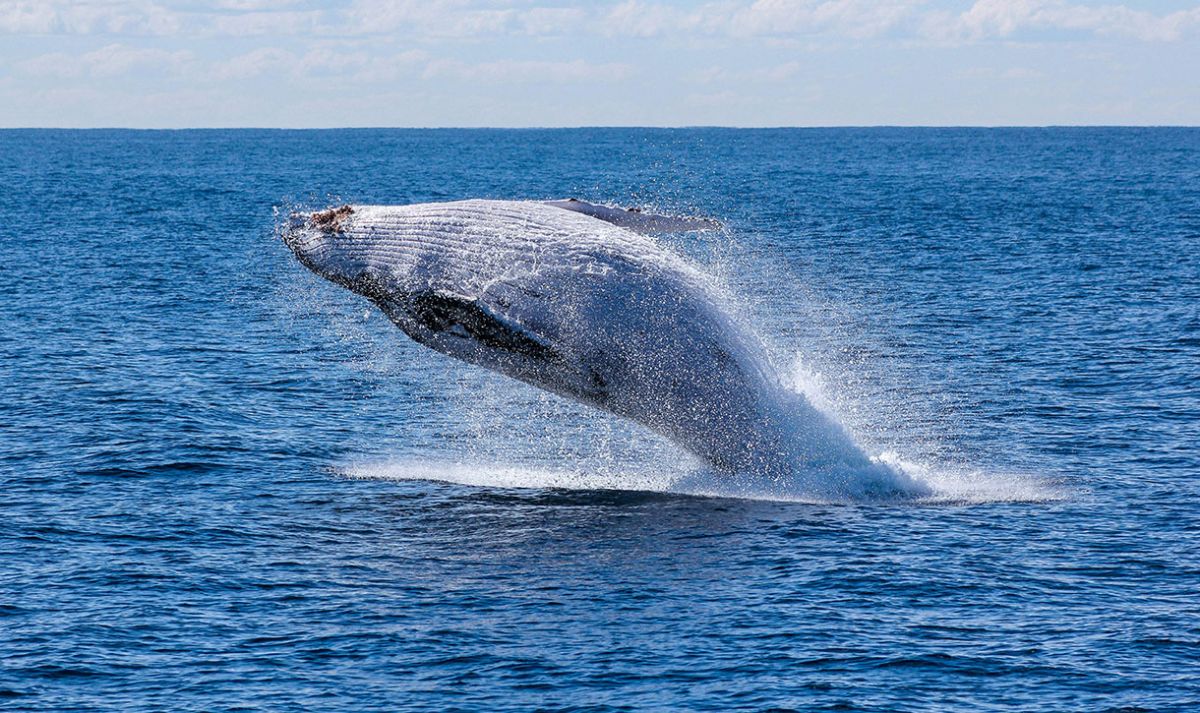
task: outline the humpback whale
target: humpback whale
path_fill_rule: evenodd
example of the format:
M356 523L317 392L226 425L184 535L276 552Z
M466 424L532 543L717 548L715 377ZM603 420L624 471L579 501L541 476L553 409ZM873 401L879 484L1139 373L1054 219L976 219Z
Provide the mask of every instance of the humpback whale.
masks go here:
M810 477L815 490L912 491L912 481L867 457L840 425L786 386L775 372L759 339L732 317L719 288L695 264L655 241L653 233L712 229L719 224L709 219L662 216L571 200L554 201L471 200L394 206L353 204L292 217L282 236L299 261L321 276L369 299L412 339L439 352L640 423L708 462L715 471L760 479Z

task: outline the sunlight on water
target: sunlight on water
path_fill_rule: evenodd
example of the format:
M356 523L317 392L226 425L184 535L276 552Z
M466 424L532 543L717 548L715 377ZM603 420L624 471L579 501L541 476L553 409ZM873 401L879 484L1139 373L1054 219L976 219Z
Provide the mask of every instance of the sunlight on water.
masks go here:
M350 131L0 131L0 211L6 231L0 338L0 481L5 490L0 541L0 710L291 710L589 710L1190 711L1199 699L1197 612L1200 384L1200 129L1033 129ZM269 207L291 194L311 210L353 201L399 204L473 197L579 197L717 216L728 233L664 238L725 286L736 322L759 335L783 385L844 427L870 467L856 482L829 482L818 467L771 479L715 473L648 428L421 346L364 298L306 271L269 231ZM887 468L907 473L926 493L860 493Z

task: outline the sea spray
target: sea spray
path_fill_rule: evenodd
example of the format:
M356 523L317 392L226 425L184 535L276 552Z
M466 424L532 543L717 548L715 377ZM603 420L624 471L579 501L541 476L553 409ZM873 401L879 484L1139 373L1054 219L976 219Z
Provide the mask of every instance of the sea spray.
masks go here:
M347 206L288 221L283 238L308 268L371 299L402 329L424 345L637 422L709 463L671 476L672 487L686 492L705 482L704 490L739 496L848 501L929 498L933 490L904 467L871 456L841 420L834 401L824 397L815 374L808 374L798 389L780 374L754 324L737 305L745 299L731 289L724 269L708 271L653 239L551 207L529 202L471 201L413 206ZM487 416L468 406L458 411L463 426L446 430L471 433L467 462L489 462L558 472L566 462L598 470L587 454L607 451L609 462L649 464L660 469L679 460L670 448L629 449L639 429L623 426L617 439L612 420L587 411L577 419L586 425L557 440L526 427L526 447L516 447L514 424L542 424L550 432L556 395L506 387L469 389L467 377L456 381L459 403L486 402L479 394L509 392L508 405ZM590 438L604 442L598 448L578 447ZM636 468L605 466L609 472Z

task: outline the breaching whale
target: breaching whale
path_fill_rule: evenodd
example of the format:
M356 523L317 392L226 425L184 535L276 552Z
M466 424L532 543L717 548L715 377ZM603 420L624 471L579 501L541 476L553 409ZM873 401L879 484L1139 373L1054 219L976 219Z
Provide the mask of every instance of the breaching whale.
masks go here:
M571 200L545 202L482 200L392 206L353 205L293 216L282 237L299 261L318 274L371 300L406 334L427 347L632 420L663 435L723 472L770 479L811 476L814 489L854 495L856 490L911 491L912 481L865 456L841 426L781 383L759 339L733 318L719 289L695 264L663 247L652 233L709 229L718 224L706 219L668 217Z

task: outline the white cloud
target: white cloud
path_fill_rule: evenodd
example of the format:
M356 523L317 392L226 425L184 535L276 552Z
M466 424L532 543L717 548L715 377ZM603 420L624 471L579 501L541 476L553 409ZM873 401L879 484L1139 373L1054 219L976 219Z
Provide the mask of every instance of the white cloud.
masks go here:
M214 4L216 8L246 11L251 11L268 10L293 7L301 3L300 0L216 0Z
M723 108L740 104L745 102L744 96L732 91L727 90L722 92L690 94L685 97L685 102L691 105L709 108Z
M808 34L828 32L854 38L863 38L877 36L890 30L924 4L923 0L828 0L824 1L758 0L747 7L735 11L730 18L730 28L734 34L748 36Z
M1018 66L1006 68L982 67L977 66L958 70L953 73L954 77L975 81L983 81L1006 80L1018 82L1026 82L1046 79L1046 72L1028 67Z
M803 67L802 63L793 61L757 70L752 76L753 79L767 82L781 82L789 80L796 76L802 71Z
M153 48L141 49L121 44L112 44L95 51L79 55L48 53L17 64L23 74L39 77L75 78L84 77L112 77L139 71L186 73L193 80L224 82L270 77L291 81L334 79L365 83L391 82L402 78L444 79L493 83L519 83L612 82L627 79L633 72L631 65L619 63L590 63L582 60L566 61L535 61L503 60L473 63L450 59L433 60L422 50L377 54L367 50L325 45L298 52L279 47L264 47L206 64L199 62L190 51L171 52Z
M175 71L194 60L192 53L187 51L170 52L162 49L145 49L113 44L83 55L82 59L93 76L112 76L124 74L136 70L152 69L158 71Z
M52 32L55 26L56 10L49 3L33 2L0 2L0 31L16 34L39 34Z
M16 65L18 69L26 74L39 77L53 77L66 78L80 76L84 70L82 62L76 57L62 53L47 53L21 62Z
M532 6L498 7L493 3L464 0L355 0L339 19L340 31L350 34L370 35L389 33L445 38L491 36L504 34L557 35L576 29L583 29L590 12L585 7L556 7Z
M877 36L891 30L913 15L926 0L756 0L752 2L714 2L687 9L659 3L624 0L609 10L603 24L611 34L645 37L696 34L741 37L769 37L795 35L834 34L856 39Z
M1026 67L1012 67L1003 71L1000 76L1005 80L1022 81L1039 80L1045 77L1045 73L1039 70Z
M415 75L428 58L423 51L415 50L379 56L373 56L365 51L341 51L332 47L319 47L300 54L285 49L272 47L259 49L216 63L209 72L209 78L217 80L239 80L271 75L294 80L309 80L324 77L335 77L357 82L378 82L394 80L406 73Z
M0 0L0 31L16 34L84 34L169 35L178 31L183 23L179 13L170 10L160 4L143 0Z
M740 84L748 82L763 83L777 83L789 81L802 72L804 65L798 61L791 61L780 64L741 71L733 70L718 66L713 66L695 73L691 75L690 79L699 84L712 84L734 82Z
M538 36L556 35L563 34L575 29L581 29L587 18L587 12L581 8L550 8L534 7L518 16L518 24L526 34Z
M294 81L309 81L328 78L365 83L387 83L406 77L427 79L451 79L474 82L513 83L615 82L628 78L634 70L630 65L617 63L595 64L583 61L527 61L507 60L473 63L450 59L432 59L424 50L412 50L376 56L365 50L346 50L331 46L322 46L300 53L278 47L260 48L216 63L203 72L205 78L217 81L242 80L271 76ZM59 57L44 60L46 66L70 64L70 60Z
M220 80L248 79L269 73L281 73L290 71L296 64L298 59L294 53L278 48L268 47L254 50L216 63L211 72L213 78Z
M579 60L567 62L523 61L505 60L473 64L450 60L430 62L423 73L426 78L448 77L462 80L485 82L567 82L620 81L631 75L633 69L629 65L612 63L604 64L593 64Z
M501 33L516 11L492 9L488 6L480 7L468 0L355 0L346 12L343 20L347 31L352 34L375 34L389 32L399 32L437 37L458 37Z
M111 44L97 50L80 55L69 55L62 53L49 53L18 63L18 68L27 74L34 76L68 78L86 76L101 78L123 75L136 71L169 72L179 72L194 61L194 55L187 51L170 52L162 49L143 49L120 44Z
M1200 7L1161 15L1120 5L1083 5L1060 0L979 0L960 15L930 15L924 27L927 34L938 39L971 40L1012 37L1023 31L1061 30L1130 37L1145 41L1176 41L1200 27Z
M1058 0L979 0L958 14L929 9L927 0L755 0L751 2L714 2L687 8L640 0L624 0L600 12L603 19L590 23L609 35L639 37L699 35L772 38L822 35L860 40L891 34L902 36L923 36L937 40L976 41L996 37L1007 37L1025 30L1071 30L1104 35L1122 35L1146 41L1173 41L1200 27L1200 7L1161 15L1120 5L1087 5Z
M429 58L426 52L419 50L409 50L407 51L383 56L371 57L367 63L355 71L352 77L355 81L369 83L392 82L403 76L415 74L418 68L427 64Z
M213 16L209 19L204 30L206 34L231 37L264 35L287 36L306 34L317 34L323 26L323 15L317 10L288 12L249 12L237 14Z
M889 35L959 42L1011 37L1025 31L1062 30L1156 41L1176 41L1200 29L1200 7L1159 14L1122 4L1089 4L1068 0L980 0L953 12L931 9L927 0L720 0L692 5L671 4L660 0L624 0L566 5L548 0L525 2L493 0L353 0L331 9L309 0L221 0L207 5L185 0L0 0L0 33L32 34L277 36L401 37L410 39L489 38L500 36L560 36L568 34L631 37L756 37L777 38L819 36L860 40Z
M695 32L710 34L725 20L726 10L722 7L707 5L694 10L686 10L654 3L644 3L637 0L626 0L611 8L598 24L604 34L617 36L650 37L668 34Z

